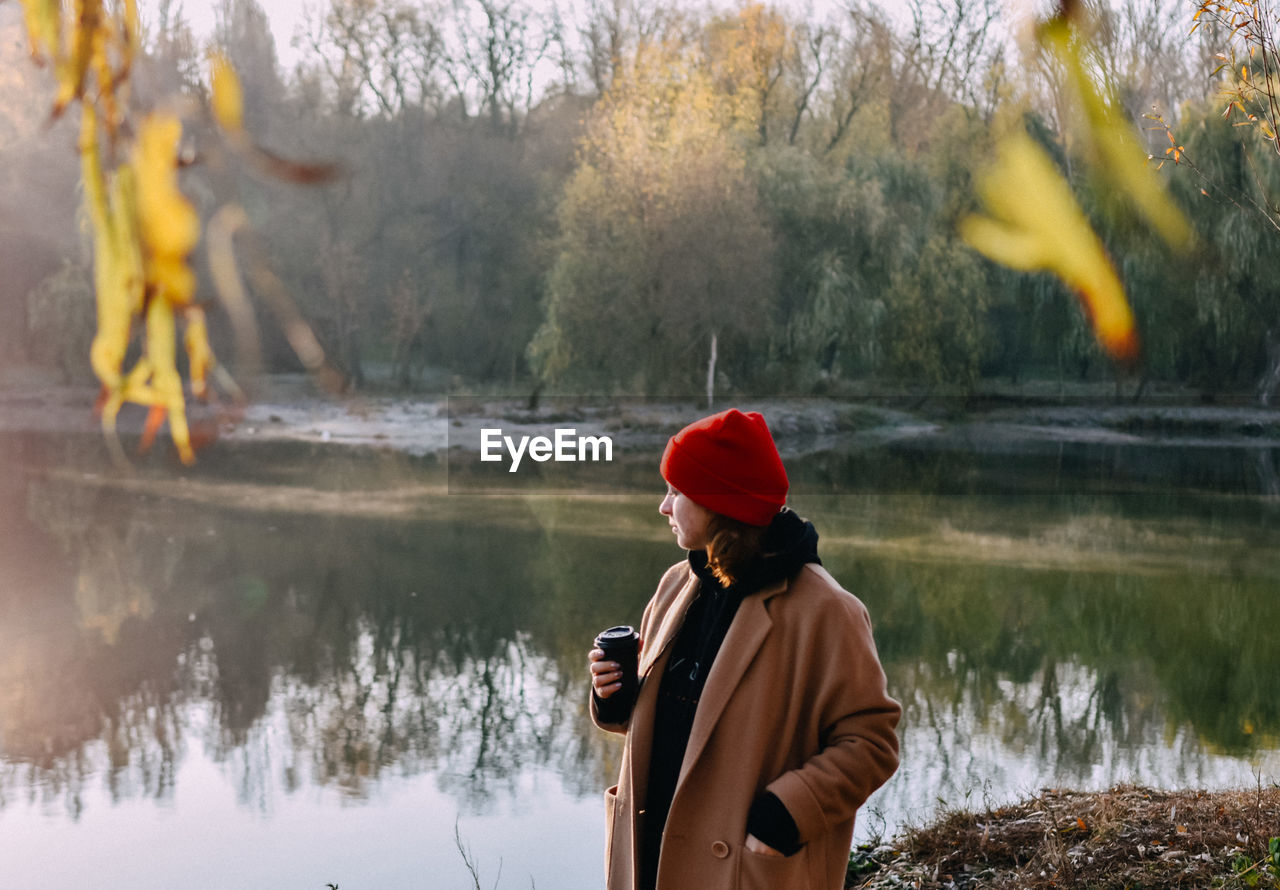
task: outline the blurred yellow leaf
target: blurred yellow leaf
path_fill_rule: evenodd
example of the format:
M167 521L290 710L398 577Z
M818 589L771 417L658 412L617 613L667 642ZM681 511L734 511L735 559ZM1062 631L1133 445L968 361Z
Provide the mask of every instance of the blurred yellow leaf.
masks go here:
M1077 293L1100 345L1116 361L1133 361L1140 350L1133 316L1121 283L1103 247L1065 181L1042 148L1020 129L1000 142L995 164L980 177L976 187L990 216L972 215L961 221L960 233L966 242L992 260L1015 269L1027 271L1044 270L1054 273Z
M189 375L193 394L198 398L203 399L207 397L207 382L209 374L217 364L209 344L206 317L203 309L193 305L185 310L186 327L184 337L184 343L188 357Z
M154 112L141 121L132 162L137 178L139 227L147 258L147 281L161 297L180 305L189 304L195 293L195 279L186 259L198 241L200 228L198 215L177 186L177 153L182 127L176 116Z
M239 134L243 132L243 90L239 79L229 60L220 52L213 52L210 57L212 106L215 118L223 130L231 134Z
M1106 100L1083 64L1079 40L1069 23L1060 18L1043 25L1041 36L1043 43L1063 64L1081 104L1085 119L1085 135L1099 163L1100 171L1116 190L1127 196L1153 229L1172 247L1185 247L1192 239L1192 231L1184 215L1169 197L1153 170L1146 163L1147 154L1137 142L1128 119Z
M33 56L39 59L47 59L56 63L62 44L60 5L58 0L23 0L25 22Z
M142 442L147 445L166 421L183 462L193 462L194 453L186 419L183 383L177 367L177 324L184 323L183 342L195 395L209 397L209 377L241 401L244 396L211 352L204 310L195 304L197 279L188 260L200 237L200 218L178 184L178 159L183 127L173 113L153 112L137 121L129 100L130 75L139 39L138 0L21 0L32 57L51 66L57 88L53 116L79 101L83 115L79 143L86 210L92 234L97 325L89 359L102 388L96 407L109 445L117 459L125 459L115 432L118 414L126 401L150 407ZM235 151L272 175L303 182L328 181L340 173L337 165L292 163L253 145L243 130L243 91L229 60L216 51L211 58L212 111ZM126 364L139 326L145 331L142 353L129 368ZM239 330L252 327L252 311L240 312ZM309 368L323 366L317 343Z
M146 320L146 356L151 365L153 405L161 408L163 412L152 412L152 417L157 418L167 413L171 436L184 464L193 464L195 459L185 415L185 404L181 379L176 366L176 327L172 303L163 299L152 299L148 305Z
M102 41L99 33L101 10L100 0L75 0L74 7L75 11L67 38L70 48L69 55L59 52L55 59L55 75L59 85L54 110L55 117L72 101L78 99L84 94L85 82L96 47Z
M109 186L101 165L97 116L92 106L87 104L83 108L80 147L86 202L93 232L95 294L97 305L97 329L90 351L91 366L105 389L115 394L121 388L121 375L133 318L141 312L143 297L142 261L136 226L135 190L131 171L124 169L116 172Z
M261 172L271 177L293 182L309 184L332 181L342 172L336 164L299 162L283 158L254 143L244 127L244 97L241 82L232 65L223 53L215 51L210 54L211 82L211 103L213 114L219 126L226 135L232 148L247 159Z
M122 35L127 46L131 47L136 44L139 31L139 18L136 0L124 0L122 12L123 16L123 31Z

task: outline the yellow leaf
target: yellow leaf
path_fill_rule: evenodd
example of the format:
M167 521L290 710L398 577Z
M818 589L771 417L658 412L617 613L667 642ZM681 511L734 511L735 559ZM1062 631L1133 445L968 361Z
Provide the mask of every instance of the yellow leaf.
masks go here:
M165 113L152 113L141 121L132 164L137 180L139 225L142 241L147 253L147 280L163 298L183 306L194 298L195 280L187 264L187 257L196 244L199 236L199 219L194 209L179 189L177 183L177 155L182 126L177 118Z
M1116 361L1130 361L1137 357L1139 345L1133 316L1120 282L1106 252L1064 180L1046 154L1026 133L1019 130L1001 140L995 165L978 178L978 192L990 216L971 216L961 221L960 234L966 242L996 262L1021 270L1046 270L1054 273L1076 292L1100 344Z
M186 419L181 379L176 366L176 345L175 322L172 303L163 299L152 299L148 305L146 321L146 356L151 365L152 381L151 386L154 392L153 404L158 405L167 412L171 438L178 449L181 462L190 465L195 460Z
M198 306L190 306L185 310L186 328L184 335L184 343L188 357L189 373L193 394L198 398L204 399L207 394L207 377L216 364L208 338L206 318L203 309Z
M228 59L220 52L213 52L210 57L212 106L215 118L224 131L233 134L243 133L243 90L236 72Z
M37 58L55 59L60 54L62 39L62 22L58 0L22 0L25 21L32 55Z
M962 220L959 232L965 241L992 260L1008 267L1023 271L1036 271L1047 267L1048 259L1043 253L1041 243L1034 234L988 218L974 215Z
M119 390L132 322L141 310L143 299L142 262L135 219L134 184L128 168L117 171L109 184L101 168L97 116L91 104L82 105L83 115L80 142L85 199L93 233L95 295L97 311L97 329L90 351L91 366L105 389L111 392Z
M1145 153L1134 136L1127 118L1115 111L1114 105L1106 100L1082 62L1079 44L1067 23L1059 19L1042 30L1042 40L1063 63L1080 101L1086 118L1086 137L1092 146L1102 173L1114 188L1128 197L1149 224L1172 247L1186 246L1191 240L1192 230L1184 215L1168 196L1161 182L1145 162Z
M123 31L127 46L131 49L137 42L139 31L139 18L136 0L124 0L123 13Z

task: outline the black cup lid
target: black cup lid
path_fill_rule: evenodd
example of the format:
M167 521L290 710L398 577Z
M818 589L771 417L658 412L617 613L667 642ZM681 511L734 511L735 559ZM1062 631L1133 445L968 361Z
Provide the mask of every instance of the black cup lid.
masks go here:
M628 639L636 633L631 626L624 625L610 628L600 633L597 638L600 642L606 642L619 641Z

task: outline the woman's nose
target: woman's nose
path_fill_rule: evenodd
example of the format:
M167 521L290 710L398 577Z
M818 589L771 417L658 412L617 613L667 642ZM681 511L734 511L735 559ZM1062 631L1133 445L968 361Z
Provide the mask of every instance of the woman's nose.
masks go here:
M662 500L659 507L659 512L664 515L671 515L672 510L671 505L672 498L670 494L667 494Z

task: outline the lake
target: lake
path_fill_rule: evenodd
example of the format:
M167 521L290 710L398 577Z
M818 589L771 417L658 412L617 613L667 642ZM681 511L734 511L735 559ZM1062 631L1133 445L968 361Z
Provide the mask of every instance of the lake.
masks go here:
M218 444L191 470L150 458L129 475L111 469L95 437L8 434L0 436L0 867L5 887L81 888L451 888L488 887L586 890L602 886L603 788L613 782L621 745L588 722L585 654L597 630L638 617L662 570L681 556L658 509L657 453L633 456L617 490L487 492L452 478L436 457L308 444ZM869 606L891 693L904 703L902 768L859 814L858 840L887 836L946 807L995 805L1047 786L1099 788L1130 780L1163 787L1240 786L1280 779L1280 561L1275 560L1280 503L1261 482L1278 455L1268 447L1069 445L987 450L887 442L850 449L828 443L790 458L794 508L817 524L824 564Z

